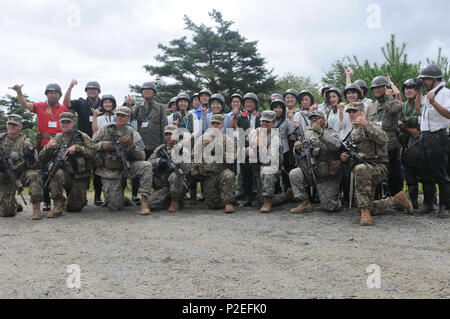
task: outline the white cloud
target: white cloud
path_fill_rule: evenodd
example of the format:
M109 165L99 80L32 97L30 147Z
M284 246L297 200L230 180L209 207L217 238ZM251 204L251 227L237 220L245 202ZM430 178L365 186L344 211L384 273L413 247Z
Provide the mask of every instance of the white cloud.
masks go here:
M450 56L449 40L449 22L446 16L450 8L449 2L444 0L412 4L406 1L333 1L329 0L303 1L288 0L276 1L235 0L223 1L147 1L143 0L133 1L74 1L25 0L19 1L1 1L0 6L0 35L3 44L0 53L0 67L2 74L0 81L0 95L12 94L8 86L17 83L25 84L24 91L34 100L42 100L45 85L50 82L59 82L64 91L72 78L77 78L81 84L74 89L73 97L84 96L84 83L94 79L101 83L104 93L113 93L120 101L128 92L128 85L145 81L151 78L143 69L143 65L155 63L154 56L159 53L156 45L160 42L167 44L171 40L189 34L184 29L183 15L188 15L195 23L213 25L207 13L214 8L222 12L225 19L235 21L234 28L251 41L257 40L260 54L267 60L267 67L274 70L275 75L290 72L301 75L312 75L314 80L319 81L326 69L339 57L356 54L361 60L382 61L380 48L388 41L391 33L397 34L398 42L407 42L410 61L424 61L426 57L435 58L439 46L443 47L445 56ZM371 3L378 3L381 8L381 29L368 29L366 23L367 15L366 8ZM74 3L80 7L80 28L71 28L74 11L69 10Z

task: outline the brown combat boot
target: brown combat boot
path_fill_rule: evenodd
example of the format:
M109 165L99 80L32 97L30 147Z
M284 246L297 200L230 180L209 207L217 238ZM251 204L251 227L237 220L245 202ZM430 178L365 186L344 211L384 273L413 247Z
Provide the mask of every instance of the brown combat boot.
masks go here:
M61 200L54 200L54 206L52 210L48 212L47 217L48 218L55 218L63 215L63 201Z
M371 226L372 224L372 220L370 211L367 209L362 209L361 212L361 216L360 225L363 226Z
M41 210L41 203L39 202L34 202L36 203L32 203L33 210L32 219L33 220L41 220L43 217Z
M133 201L132 203L131 199L126 196L124 196L123 199L123 206L126 207L132 207L133 205Z
M168 211L171 212L175 212L179 211L180 207L180 203L177 200L173 199L172 198Z
M140 215L150 215L150 209L148 205L148 200L146 196L142 196L141 203L141 208Z
M233 204L226 204L225 209L225 213L228 214L234 213L235 209L234 211L234 207Z
M17 212L21 212L23 211L23 207L16 199L16 208Z
M290 213L291 212L293 214L297 214L308 213L312 211L312 206L309 200L304 200L298 207L291 209Z
M265 196L263 205L260 210L260 213L269 213L271 212L272 204L272 198L270 197L266 197Z
M294 199L294 195L291 189L288 189L287 191L283 193L282 198L283 202L293 202L295 198Z
M414 212L414 208L412 202L407 198L406 194L402 191L400 192L394 196L394 200L395 204L407 209L409 214L413 214Z

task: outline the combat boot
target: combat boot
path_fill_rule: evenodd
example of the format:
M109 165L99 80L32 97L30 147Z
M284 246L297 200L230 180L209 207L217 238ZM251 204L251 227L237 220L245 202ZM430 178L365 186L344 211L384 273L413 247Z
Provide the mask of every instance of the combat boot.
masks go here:
M23 207L16 199L16 208L17 212L21 212L23 211Z
M123 199L123 206L126 207L131 207L133 206L133 202L126 196L124 196Z
M295 198L294 199L294 195L291 189L289 188L288 190L283 193L282 198L283 202L293 202Z
M32 220L41 220L43 218L42 213L40 207L41 209L41 204L40 202L31 203L33 208Z
M291 212L293 214L298 214L307 213L312 211L312 206L309 200L304 200L298 207L291 209L290 213Z
M180 207L180 203L177 200L173 199L172 198L168 211L171 212L175 212L179 211Z
M402 191L400 192L394 196L394 201L395 205L398 205L406 209L407 209L409 214L413 214L414 212L414 210L412 202L407 198L406 194Z
M54 205L53 209L48 212L47 217L48 218L55 218L63 215L63 204L62 200L54 200Z
M226 204L225 209L225 213L228 214L234 213L234 208L233 204Z
M148 200L146 196L142 196L141 201L141 208L140 215L150 215L150 209L148 205Z
M362 209L361 212L361 216L360 225L363 226L371 226L372 224L372 220L370 211L367 209Z
M272 204L272 198L270 197L266 197L265 196L263 205L260 210L261 213L269 213L271 212Z

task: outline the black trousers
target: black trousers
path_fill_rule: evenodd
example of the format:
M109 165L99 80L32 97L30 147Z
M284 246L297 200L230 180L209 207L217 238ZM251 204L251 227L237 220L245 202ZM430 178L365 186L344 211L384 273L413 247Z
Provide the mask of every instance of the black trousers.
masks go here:
M449 206L450 186L449 162L450 144L446 130L445 129L435 132L422 132L422 140L421 145L425 161L425 172L427 177L431 178L433 182L439 184L439 202L440 206Z
M399 148L388 151L389 162L388 169L388 182L390 195L393 196L402 191L403 189L404 178L403 177L403 172L401 163L400 148Z

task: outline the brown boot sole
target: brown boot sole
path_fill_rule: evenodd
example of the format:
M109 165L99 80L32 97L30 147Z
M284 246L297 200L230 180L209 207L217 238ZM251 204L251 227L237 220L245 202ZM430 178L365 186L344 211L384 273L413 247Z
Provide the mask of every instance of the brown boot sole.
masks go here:
M32 220L42 220L43 218L43 216L41 215L33 215L32 218Z

